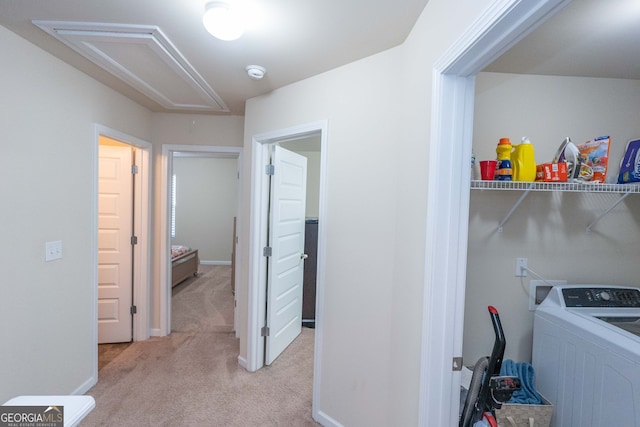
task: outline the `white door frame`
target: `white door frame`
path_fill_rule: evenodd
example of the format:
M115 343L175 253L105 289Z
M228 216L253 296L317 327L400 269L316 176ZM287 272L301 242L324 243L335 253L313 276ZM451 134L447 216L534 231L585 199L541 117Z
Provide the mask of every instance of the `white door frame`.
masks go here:
M146 340L149 336L149 293L150 247L149 242L150 212L150 185L152 144L146 141L105 126L98 124L94 124L93 158L94 159L93 172L92 229L94 253L92 259L92 283L94 284L92 292L92 321L94 325L92 333L94 368L94 378L97 378L97 359L98 325L97 317L98 283L97 273L98 265L97 241L98 229L98 180L99 140L101 136L109 138L137 148L136 163L138 167L138 175L134 185L134 233L138 238L138 244L134 246L133 301L138 311L133 317L133 341Z
M161 204L160 219L160 251L159 255L160 263L160 328L151 332L153 336L165 336L171 333L171 298L172 294L171 273L171 257L170 253L171 241L171 201L170 197L171 191L171 180L173 165L172 159L175 152L198 154L209 157L230 158L238 159L238 190L237 223L240 223L243 213L241 208L242 198L242 155L243 147L194 145L162 144ZM234 308L234 327L237 337L237 312ZM237 261L235 266L236 274L239 269L239 258L235 256ZM239 251L239 245L236 245L236 255Z
M264 364L264 339L259 333L265 321L266 311L266 259L262 254L262 248L266 246L267 238L269 182L266 178L265 167L269 162L269 144L300 138L319 132L321 136L319 210L316 298L316 315L313 392L313 415L316 420L319 412L319 383L321 363L322 335L324 304L324 280L326 245L327 203L326 194L327 190L328 120L323 120L315 122L259 134L252 137L252 173L249 248L248 320L247 327L247 360L238 360L251 373L261 368Z
M425 273L422 332L422 348L419 402L419 426L452 426L458 424L460 373L452 370L453 358L462 355L462 346L467 258L471 144L472 146L475 75L571 0L497 0L489 8L434 65L431 142L429 150L428 202L426 228Z

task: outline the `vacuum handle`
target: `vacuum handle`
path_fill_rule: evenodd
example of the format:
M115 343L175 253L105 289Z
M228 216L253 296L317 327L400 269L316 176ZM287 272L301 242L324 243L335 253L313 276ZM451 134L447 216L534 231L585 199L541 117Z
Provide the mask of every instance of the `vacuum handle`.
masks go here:
M490 362L489 368L494 370L489 372L490 375L499 375L503 357L506 346L506 340L500 320L498 312L496 308L492 306L488 306L495 334L495 341L490 360L496 364L492 367Z
M491 318L495 334L495 340L491 356L490 356L486 372L480 390L476 407L476 416L473 421L477 421L481 419L484 412L493 413L493 405L490 394L490 379L494 376L499 375L500 371L506 343L498 312L496 308L492 306L488 306L488 310Z

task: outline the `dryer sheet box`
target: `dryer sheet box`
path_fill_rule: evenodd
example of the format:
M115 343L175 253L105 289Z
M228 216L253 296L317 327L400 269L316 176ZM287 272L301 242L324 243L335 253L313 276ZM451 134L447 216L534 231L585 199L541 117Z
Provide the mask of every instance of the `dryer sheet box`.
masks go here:
M568 179L567 165L566 162L562 162L558 163L546 163L537 165L536 172L536 181L543 182L566 182Z

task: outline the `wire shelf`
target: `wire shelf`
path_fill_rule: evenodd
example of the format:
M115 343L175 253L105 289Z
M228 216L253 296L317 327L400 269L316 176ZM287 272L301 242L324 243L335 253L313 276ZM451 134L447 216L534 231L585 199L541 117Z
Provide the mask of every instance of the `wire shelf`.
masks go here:
M493 181L471 180L471 189L492 190L522 191L524 192L503 219L498 226L498 232L502 232L504 226L530 192L568 192L591 193L614 193L623 194L610 207L587 226L586 231L588 235L595 225L629 195L635 193L640 193L640 184L611 184L576 182L530 182L508 181Z
M493 181L471 180L471 188L476 189L518 191L539 191L574 192L591 193L595 192L612 193L640 193L640 184L609 184L597 183L575 182L531 182L509 181Z

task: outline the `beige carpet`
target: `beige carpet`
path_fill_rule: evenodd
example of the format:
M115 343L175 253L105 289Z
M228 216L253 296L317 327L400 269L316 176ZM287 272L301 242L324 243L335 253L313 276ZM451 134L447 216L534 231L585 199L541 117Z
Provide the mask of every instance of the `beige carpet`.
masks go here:
M216 266L206 273L174 288L172 307L173 332L170 336L134 343L100 371L98 384L86 393L96 399L96 407L80 425L84 426L316 426L311 416L314 330L307 328L273 364L254 373L247 372L237 364L238 342L232 330L233 320L233 299L230 286L230 267Z

